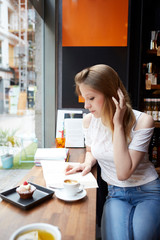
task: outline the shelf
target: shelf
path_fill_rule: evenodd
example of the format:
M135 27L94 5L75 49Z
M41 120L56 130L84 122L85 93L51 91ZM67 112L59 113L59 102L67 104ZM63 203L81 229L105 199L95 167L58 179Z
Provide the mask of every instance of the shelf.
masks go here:
M159 57L159 55L157 56L157 50L155 49L151 50L147 50L147 54L152 55L154 55L158 57Z
M160 88L160 84L156 84L158 85L151 85L151 88L150 89L146 89L146 91L155 90L159 90Z
M157 167L156 170L159 175L160 175L160 167Z
M151 89L160 89L160 84L156 84L158 85L151 85Z
M160 122L157 122L156 120L155 125L156 128L160 128Z

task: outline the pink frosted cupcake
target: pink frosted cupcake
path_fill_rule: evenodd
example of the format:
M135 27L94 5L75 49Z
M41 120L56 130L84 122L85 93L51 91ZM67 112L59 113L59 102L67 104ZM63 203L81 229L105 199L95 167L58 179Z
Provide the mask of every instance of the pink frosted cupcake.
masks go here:
M30 184L26 181L16 189L16 191L20 196L20 198L24 199L28 199L33 197L32 196L34 192L36 189L36 187Z

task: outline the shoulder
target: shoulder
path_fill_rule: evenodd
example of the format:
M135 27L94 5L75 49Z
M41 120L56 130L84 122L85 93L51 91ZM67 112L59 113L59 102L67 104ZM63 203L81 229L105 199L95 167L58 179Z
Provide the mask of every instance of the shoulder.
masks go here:
M85 115L83 119L83 126L84 128L88 128L90 124L92 118L92 114L90 113L89 113Z
M152 117L152 116L149 115L145 113L142 113L140 117L138 118L137 123L135 129L136 130L138 130L148 128L153 128L154 126L154 121Z

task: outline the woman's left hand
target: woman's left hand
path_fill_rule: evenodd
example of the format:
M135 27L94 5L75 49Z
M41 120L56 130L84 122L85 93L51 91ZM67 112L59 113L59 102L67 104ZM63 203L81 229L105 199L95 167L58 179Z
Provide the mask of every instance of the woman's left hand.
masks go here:
M114 113L113 121L114 125L117 124L123 125L123 119L126 109L126 104L124 96L121 90L119 89L118 88L117 93L119 97L119 103L113 96L112 99L114 101L116 108L115 115Z

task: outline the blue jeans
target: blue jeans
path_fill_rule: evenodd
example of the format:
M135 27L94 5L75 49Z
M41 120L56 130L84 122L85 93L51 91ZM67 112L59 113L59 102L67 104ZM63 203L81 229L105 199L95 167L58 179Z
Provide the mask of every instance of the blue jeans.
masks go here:
M149 183L136 187L118 187L110 185L108 187L108 195L103 209L102 222L101 226L102 228L102 239L105 240L160 240L160 179L157 179Z

